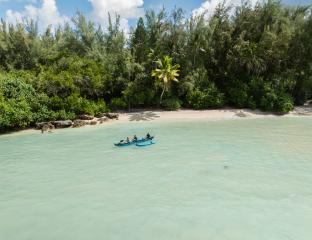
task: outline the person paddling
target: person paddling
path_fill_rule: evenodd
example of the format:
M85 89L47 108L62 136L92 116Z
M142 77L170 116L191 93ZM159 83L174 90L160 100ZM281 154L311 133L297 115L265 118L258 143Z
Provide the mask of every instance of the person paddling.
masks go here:
M134 135L133 140L135 143L138 139L136 135Z
M146 139L150 139L151 137L152 136L148 133L147 132Z

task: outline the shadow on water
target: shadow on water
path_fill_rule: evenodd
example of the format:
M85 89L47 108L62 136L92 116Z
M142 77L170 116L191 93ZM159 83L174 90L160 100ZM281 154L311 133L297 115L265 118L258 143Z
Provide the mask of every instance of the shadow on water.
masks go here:
M132 121L151 121L155 119L161 117L154 112L149 111L147 112L131 113L129 115L129 120Z

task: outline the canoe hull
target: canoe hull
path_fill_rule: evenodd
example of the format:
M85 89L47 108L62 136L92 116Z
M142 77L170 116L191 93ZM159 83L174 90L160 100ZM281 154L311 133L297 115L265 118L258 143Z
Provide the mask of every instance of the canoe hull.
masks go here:
M121 143L113 144L117 147L126 147L134 145L139 144L146 142L152 141L154 138L154 137L149 138L151 139L140 139L136 141L134 141L127 143Z

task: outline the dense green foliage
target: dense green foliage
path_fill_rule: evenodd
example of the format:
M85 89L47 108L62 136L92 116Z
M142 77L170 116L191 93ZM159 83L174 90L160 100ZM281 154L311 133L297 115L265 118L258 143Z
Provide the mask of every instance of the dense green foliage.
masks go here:
M181 101L179 99L175 98L168 98L163 101L162 101L161 105L165 110L174 111L172 110L177 110L181 108Z
M50 28L40 34L35 22L26 22L22 24L11 25L1 21L0 29L0 130L31 126L38 121L72 118L79 114L85 113L95 115L103 111L143 107L156 107L161 101L161 106L168 109L176 109L182 106L196 109L217 108L225 105L237 107L258 108L265 110L284 113L290 111L295 104L301 104L312 97L312 15L310 7L286 7L275 1L270 0L253 8L246 2L232 10L220 5L213 16L207 20L205 16L186 18L182 10L177 9L169 14L164 10L159 12L147 11L145 17L140 19L128 38L120 29L118 16L116 20L109 19L109 29L104 29L89 21L78 12L71 22L54 30ZM163 84L153 76L156 69L161 69L157 60L163 60L167 55L171 66L180 66L178 82L171 81L170 87L162 77Z

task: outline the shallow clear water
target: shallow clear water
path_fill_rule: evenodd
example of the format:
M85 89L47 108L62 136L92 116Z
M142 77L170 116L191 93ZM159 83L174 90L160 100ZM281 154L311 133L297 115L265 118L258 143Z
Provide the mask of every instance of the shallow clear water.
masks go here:
M204 239L225 240L280 240L285 239L312 240L312 118L277 118L269 119L171 123L138 123L109 125L98 127L62 130L51 134L42 135L38 133L22 135L9 135L0 137L0 239L7 240L100 240L157 240L194 240ZM146 148L113 148L112 143L127 135L134 134L142 135L148 131L156 135L157 144Z

